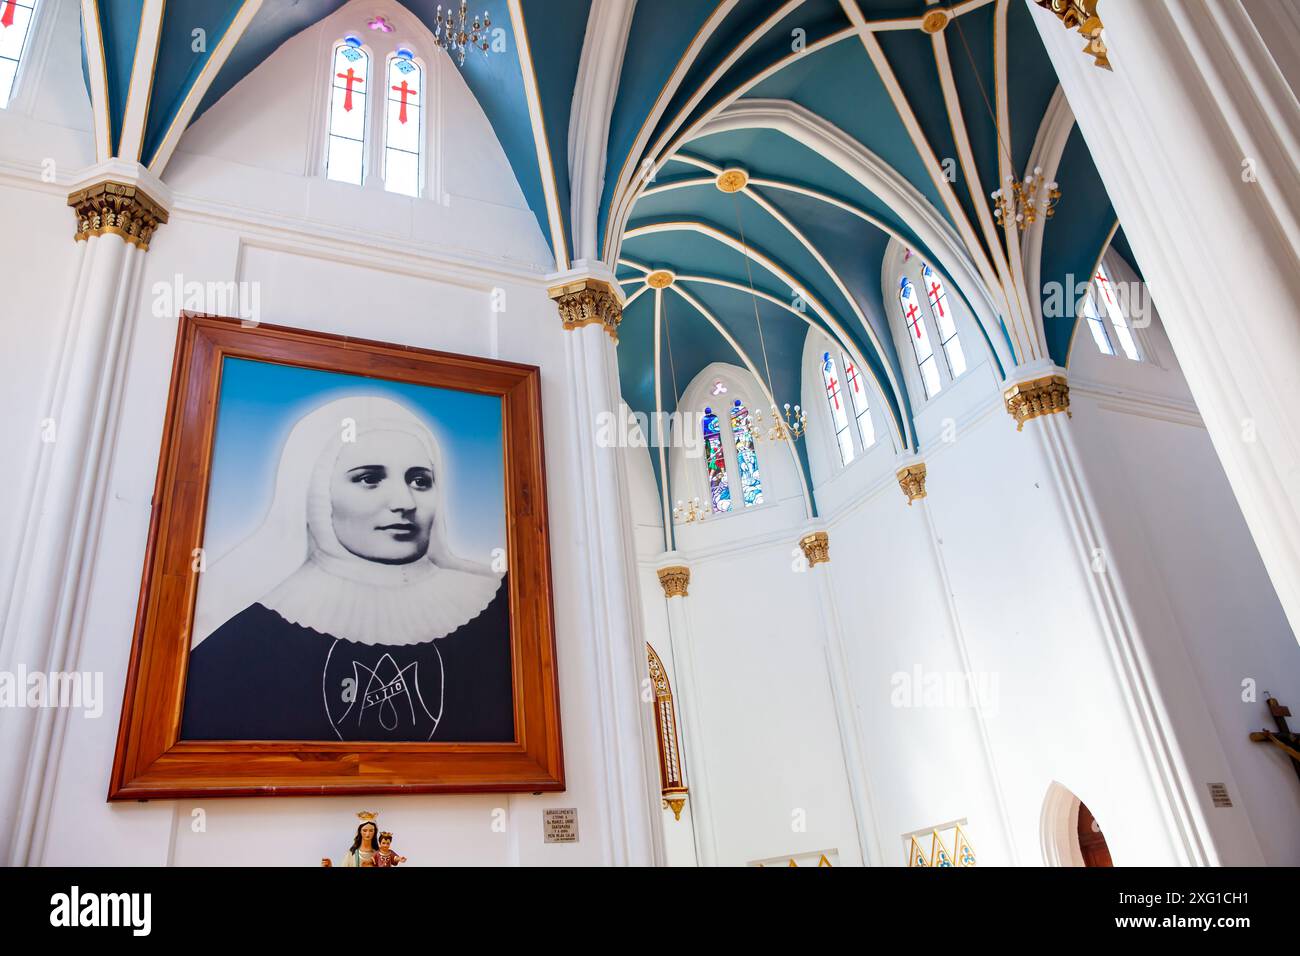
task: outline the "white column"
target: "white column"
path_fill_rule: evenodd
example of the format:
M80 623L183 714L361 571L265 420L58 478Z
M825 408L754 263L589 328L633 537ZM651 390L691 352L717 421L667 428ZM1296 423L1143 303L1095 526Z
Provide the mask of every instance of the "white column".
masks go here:
M679 745L685 762L686 780L689 791L687 810L692 831L697 866L716 866L718 861L715 828L704 757L706 751L701 720L701 702L696 679L693 652L694 647L688 610L689 568L677 560L656 569L667 603L669 635L674 669L675 700L681 732Z
M1300 105L1239 0L1145 0L1104 4L1101 9L1112 72L1096 68L1081 50L1083 39L1045 10L1032 8L1041 35L1153 297L1215 447L1294 630L1300 635L1300 299ZM1277 18L1278 27L1295 30L1295 18ZM1062 182L1063 202L1069 202L1070 183Z
M66 672L76 670L95 543L107 490L123 365L131 335L144 254L156 225L166 221L167 188L136 164L115 161L96 168L68 198L77 217L76 238L85 242L79 254L60 364L40 432L42 444L34 490L22 529L21 549L0 644L0 669L13 673ZM33 836L43 828L58 745L67 716L66 708L9 708L0 722L0 752L6 756L6 773L0 776L0 851L11 866L31 863Z
M1178 636L1141 632L1133 602L1143 595L1130 595L1110 556L1114 554L1068 422L1069 394L1064 369L1041 365L1033 370L1039 377L1012 382L1004 393L1007 408L1039 457L1050 480L1047 485L1070 537L1066 543L1075 555L1061 567L1089 596L1098 632L1104 639L1115 681L1126 709L1129 725L1164 820L1168 840L1183 866L1258 865L1264 861L1251 823L1240 808L1208 816L1202 796L1205 781L1189 765L1188 754L1196 754L1201 769L1238 791L1210 714L1199 697L1178 690L1197 686L1190 657Z
M617 865L652 865L660 861L658 832L660 800L656 767L647 759L646 710L641 704L641 684L647 673L629 513L626 468L620 449L580 438L576 444L579 461L578 486L588 491L581 510L582 539L555 544L579 549L586 568L589 637L597 683L605 777L603 785L610 825L610 863ZM575 432L580 436L597 434L599 416L617 414L620 384L615 351L621 308L617 284L608 272L585 269L549 277L563 326Z
M835 594L830 568L829 536L825 531L812 531L802 537L799 542L815 585L815 598L824 637L824 651L857 833L859 850L863 866L885 866L871 800L857 709L850 683L847 657L839 617L836 611Z

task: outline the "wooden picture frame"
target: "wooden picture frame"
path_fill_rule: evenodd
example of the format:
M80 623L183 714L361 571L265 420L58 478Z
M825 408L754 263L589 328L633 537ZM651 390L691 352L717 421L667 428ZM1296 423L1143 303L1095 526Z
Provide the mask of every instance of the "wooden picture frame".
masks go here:
M267 325L245 327L236 319L181 313L134 635L108 798L112 800L233 796L562 791L564 785L541 417L540 370L536 367ZM228 357L500 397L501 405L507 547L510 660L515 738L513 742L387 742L328 740L181 740L180 735L191 636L200 576L192 557L203 543L223 366Z

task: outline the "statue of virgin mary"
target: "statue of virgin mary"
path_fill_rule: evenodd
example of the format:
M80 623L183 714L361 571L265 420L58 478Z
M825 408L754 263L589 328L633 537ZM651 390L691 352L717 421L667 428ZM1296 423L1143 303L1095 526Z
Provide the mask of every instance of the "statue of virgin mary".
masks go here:
M514 739L508 593L505 576L452 554L446 537L446 477L437 440L422 420L400 403L381 397L353 397L331 401L305 415L293 428L282 449L272 504L260 528L201 575L186 685L181 738L191 740L509 741Z

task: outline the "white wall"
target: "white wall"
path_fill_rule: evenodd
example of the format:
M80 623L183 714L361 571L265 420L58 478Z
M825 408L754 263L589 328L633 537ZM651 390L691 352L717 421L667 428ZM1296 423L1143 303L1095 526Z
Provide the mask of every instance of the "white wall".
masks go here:
M549 253L485 118L447 58L436 54L443 140L438 151L449 205L367 191L300 175L310 161L301 108L318 81L315 57L339 27L325 23L294 38L187 132L166 178L177 194L169 223L158 230L144 263L111 470L111 494L93 564L93 586L79 669L103 672L107 700L99 720L74 715L56 752L49 827L35 839L41 864L248 864L247 847L256 844L265 863L314 866L325 854L339 858L351 840L357 809L376 810L413 863L593 865L608 860L610 839L590 635L578 630L584 594L578 547L557 547L552 555L567 793L531 795L243 799L106 804L105 799L129 651L176 330L176 315L155 316L151 292L156 282L241 280L260 284L260 321L541 365L552 539L581 545L576 443L590 432L573 427L561 326L544 289ZM15 474L32 460L44 401L40 396L60 347L58 301L82 247L72 241L73 218L66 206L67 185L92 159L81 112L66 105L85 100L79 80L57 105L38 102L32 117L0 111L0 219L24 221L24 242L3 251L16 268L6 286L3 334L15 346L0 353L5 447L20 447ZM575 845L543 845L540 813L545 806L578 807L580 841ZM51 55L75 63L78 38L75 10L61 19ZM2 539L14 540L22 502L14 497L0 511ZM50 153L61 163L58 184L40 183L40 158ZM506 311L491 310L492 289L505 290ZM509 814L504 833L492 827L498 807ZM206 813L206 832L194 832L195 810ZM11 577L14 556L6 554L5 583Z

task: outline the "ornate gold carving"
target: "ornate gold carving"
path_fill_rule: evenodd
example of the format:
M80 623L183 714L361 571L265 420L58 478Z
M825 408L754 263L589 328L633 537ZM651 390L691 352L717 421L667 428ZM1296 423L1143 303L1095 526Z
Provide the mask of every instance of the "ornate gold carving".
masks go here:
M106 234L114 234L143 250L147 250L151 237L158 226L168 221L168 214L164 208L133 184L107 180L70 193L67 201L77 217L76 241Z
M745 170L738 168L729 168L723 170L716 179L716 185L719 190L725 193L734 193L742 189L748 184L749 178L748 174Z
M1012 386L1004 391L1006 409L1016 421L1019 432L1026 421L1046 415L1064 411L1069 417L1069 389L1065 375L1049 375Z
M586 278L548 289L548 294L557 304L563 326L567 331L594 324L601 324L616 344L618 340L617 330L622 318L622 307L618 297L607 283L597 279Z
M646 281L649 286L654 289L662 289L671 285L675 278L675 274L669 270L660 269L652 272L646 277Z
M686 792L684 789L680 796L665 796L663 799L663 807L672 809L676 821L680 821L681 816L681 812L685 805L686 801Z
M646 647L649 674L654 690L655 716L663 805L673 810L675 819L679 821L688 793L682 775L676 716L671 686L661 660L651 645L647 642Z
M914 501L927 496L925 484L926 480L926 464L922 462L907 466L897 471L896 475L900 486L907 498L909 507Z
M809 534L800 539L799 543L810 568L820 563L828 563L830 559L829 554L829 541L827 532L820 531Z
M949 21L949 16L947 12L942 10L935 10L926 14L922 21L921 28L925 33L932 34L940 32L946 27Z
M1035 4L1055 15L1067 29L1078 29L1079 33L1088 40L1083 51L1094 57L1094 65L1109 70L1111 66L1108 59L1108 51L1102 35L1104 26L1096 11L1097 0L1034 0Z
M690 576L689 568L684 566L671 566L658 569L657 574L662 587L667 598L675 596L688 596L688 588Z

